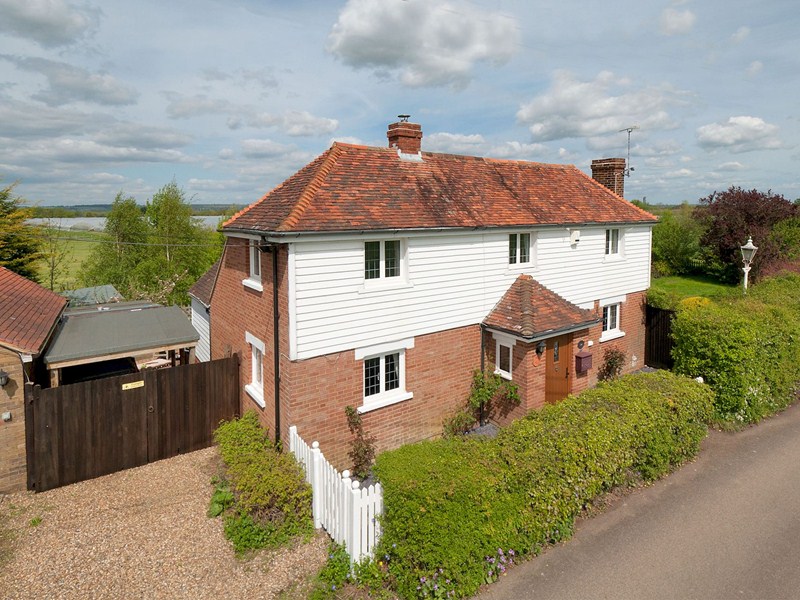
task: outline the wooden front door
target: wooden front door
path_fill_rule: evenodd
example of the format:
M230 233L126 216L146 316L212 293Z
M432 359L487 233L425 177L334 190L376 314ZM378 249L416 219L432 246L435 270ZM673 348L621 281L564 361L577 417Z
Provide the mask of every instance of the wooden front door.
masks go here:
M571 367L571 347L572 335L568 334L546 340L546 368L545 399L547 403L555 403L566 397L571 391L572 372Z

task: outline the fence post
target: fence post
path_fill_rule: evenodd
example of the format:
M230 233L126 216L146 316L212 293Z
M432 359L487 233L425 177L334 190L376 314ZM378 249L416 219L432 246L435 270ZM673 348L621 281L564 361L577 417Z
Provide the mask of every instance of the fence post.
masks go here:
M352 483L349 470L342 471L342 479L339 490L339 494L341 498L340 510L341 518L341 534L347 550L351 557L353 552L350 538L352 527L352 497L350 491Z
M318 528L322 527L323 495L325 492L322 483L322 473L324 465L324 458L319 448L319 443L314 441L311 448L308 472L310 481L312 488L312 511L314 522L314 527Z

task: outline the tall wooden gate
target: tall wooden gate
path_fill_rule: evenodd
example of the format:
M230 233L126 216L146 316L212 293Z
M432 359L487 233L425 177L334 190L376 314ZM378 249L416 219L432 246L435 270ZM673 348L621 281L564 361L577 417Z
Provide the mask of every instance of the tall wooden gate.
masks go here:
M654 368L671 369L674 363L671 353L672 348L674 344L671 332L671 321L675 311L657 308L647 305L646 312L645 359L645 364Z
M28 489L43 491L207 447L213 442L212 433L221 420L233 418L239 411L239 382L238 355L229 358L96 380L46 389L36 385L27 385L25 405Z

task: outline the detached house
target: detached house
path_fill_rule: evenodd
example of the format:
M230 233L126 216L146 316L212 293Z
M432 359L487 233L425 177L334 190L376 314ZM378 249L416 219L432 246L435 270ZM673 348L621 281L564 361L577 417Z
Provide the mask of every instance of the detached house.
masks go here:
M443 420L466 403L473 369L486 368L518 383L522 402L506 420L595 384L605 348L614 347L626 352L625 372L644 366L644 294L649 285L651 229L657 218L622 199L624 159L593 161L593 180L576 167L422 152L420 125L399 121L388 128L389 147L380 148L338 143L223 226L227 240L211 301L211 355L215 359L237 351L241 357L241 409L256 408L264 425L286 438L290 424L307 440L318 440L327 457L344 468L349 439L344 408L351 404L362 413L366 430L377 437L379 450L439 435Z

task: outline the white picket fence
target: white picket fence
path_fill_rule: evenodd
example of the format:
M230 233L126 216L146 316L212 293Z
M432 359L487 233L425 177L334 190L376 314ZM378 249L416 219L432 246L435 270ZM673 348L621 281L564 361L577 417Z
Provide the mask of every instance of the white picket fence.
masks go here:
M296 426L290 426L289 431L289 446L291 451L305 468L306 480L311 485L313 493L312 505L315 528L324 528L337 544L344 544L353 562L359 562L362 558L371 556L380 535L379 517L383 510L383 494L379 482L362 489L359 482L351 479L349 471L345 470L340 474L325 458L316 440L310 446L298 435Z

